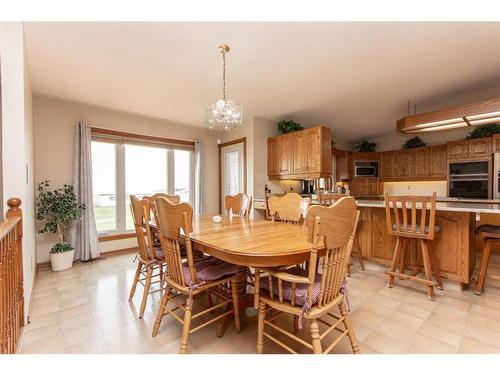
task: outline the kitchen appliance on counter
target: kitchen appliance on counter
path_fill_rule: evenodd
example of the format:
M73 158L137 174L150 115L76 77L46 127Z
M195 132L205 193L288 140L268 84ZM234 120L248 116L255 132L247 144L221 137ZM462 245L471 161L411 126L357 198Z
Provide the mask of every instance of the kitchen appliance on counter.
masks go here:
M301 194L313 194L315 189L315 185L314 180L303 180L302 183L302 190Z
M489 176L490 176L490 160L486 159L486 160L462 161L452 162L449 163L448 186L448 197L479 199L491 199L491 188Z
M378 177L378 168L379 162L375 160L373 161L368 161L364 160L362 161L355 161L354 163L354 167L355 177Z

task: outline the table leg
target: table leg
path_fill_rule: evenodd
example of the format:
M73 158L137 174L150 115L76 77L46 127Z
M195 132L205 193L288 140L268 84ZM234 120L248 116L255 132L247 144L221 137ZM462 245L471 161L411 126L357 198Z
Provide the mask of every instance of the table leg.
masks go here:
M253 307L253 297L251 294L247 294L246 290L247 288L247 277L245 269L237 273L238 294L239 298L239 305L240 313L243 313L247 307ZM219 321L217 328L217 336L222 337L227 329L231 316L232 315L227 315ZM232 305L227 305L226 311L230 309Z

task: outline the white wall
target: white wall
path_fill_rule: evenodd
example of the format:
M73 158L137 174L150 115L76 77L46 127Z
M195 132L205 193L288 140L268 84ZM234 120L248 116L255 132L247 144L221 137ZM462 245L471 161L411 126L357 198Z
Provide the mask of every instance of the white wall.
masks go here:
M33 121L31 83L29 76L29 69L26 59L24 43L23 25L19 22L13 23L0 23L0 52L2 107L2 161L3 201L0 209L6 210L6 199L16 196L22 200L23 218L23 257L24 279L25 307L27 315L34 278L35 250L34 212L33 193L33 156L32 149Z
M35 181L50 180L54 187L72 182L74 124L78 121L85 121L97 127L105 128L142 134L189 140L201 139L204 144L204 205L203 210L207 212L218 212L218 160L217 145L215 134L205 129L176 124L161 120L85 104L66 101L44 96L37 96L35 92L34 105L34 125ZM48 234L38 235L37 242L37 261L40 263L49 261L49 251L56 239ZM125 241L115 241L102 243L102 251L108 251L116 249L136 246L135 238Z

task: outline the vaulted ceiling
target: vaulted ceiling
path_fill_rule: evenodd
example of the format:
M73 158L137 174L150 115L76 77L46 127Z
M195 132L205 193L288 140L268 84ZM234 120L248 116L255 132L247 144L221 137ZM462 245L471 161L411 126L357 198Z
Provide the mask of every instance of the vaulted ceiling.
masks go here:
M142 114L188 125L204 126L204 108L219 98L221 91L221 60L216 47L223 42L232 48L227 59L228 95L244 107L245 116L256 116L274 120L291 118L308 126L320 124L331 127L335 138L351 141L395 131L396 120L406 115L408 98L416 104L419 112L500 96L500 23L201 23L25 23L25 35L33 89L35 93Z

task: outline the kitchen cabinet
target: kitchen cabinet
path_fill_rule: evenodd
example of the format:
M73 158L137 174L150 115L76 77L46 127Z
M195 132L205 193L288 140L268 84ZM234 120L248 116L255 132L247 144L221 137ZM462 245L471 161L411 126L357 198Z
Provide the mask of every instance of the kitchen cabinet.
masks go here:
M429 160L429 167L430 171L429 176L430 178L439 179L447 179L447 148L443 144L439 146L435 146L429 147L430 151Z
M447 158L450 159L463 159L467 158L468 154L468 150L467 141L457 141L453 142L448 142L447 145Z
M475 238L473 230L475 221L475 213L465 212L438 211L436 215L436 223L441 229L430 245L432 250L436 252L439 259L441 275L464 284L469 284L475 265ZM357 234L363 256L369 261L386 266L390 265L394 252L396 237L388 234L387 230L385 208L367 207L359 207L361 215L360 219L363 224ZM409 264L417 266L422 266L421 256L417 251L417 241L410 241L410 251L407 251Z
M486 138L473 139L467 140L468 148L468 158L478 158L487 157L491 156L492 150L492 137L484 137Z
M296 132L269 138L268 141L268 176L270 180L289 179L293 180L322 178L331 176L332 168L331 132L329 128L321 127L315 127Z
M409 174L411 178L420 179L427 179L430 175L430 150L425 147L421 147L423 148L418 148L410 151L410 172Z
M500 134L496 134L492 136L492 151L493 153L498 152L500 152Z
M393 160L395 152L393 151L389 151L387 152L383 152L381 153L381 157L380 174L381 178L391 178L394 176L393 165Z
M394 151L393 164L394 177L404 179L410 177L410 151L404 150Z
M354 177L351 182L350 189L352 195L364 196L373 195L378 195L382 194L382 187L379 178L375 177Z
M486 137L482 138L459 141L449 142L447 144L447 158L453 160L458 160L473 159L480 158L489 157L493 151L493 144L492 137Z
M353 176L352 171L353 160L352 156L352 152L344 151L345 150L334 149L333 154L335 158L335 173L336 181L351 180L352 176Z

